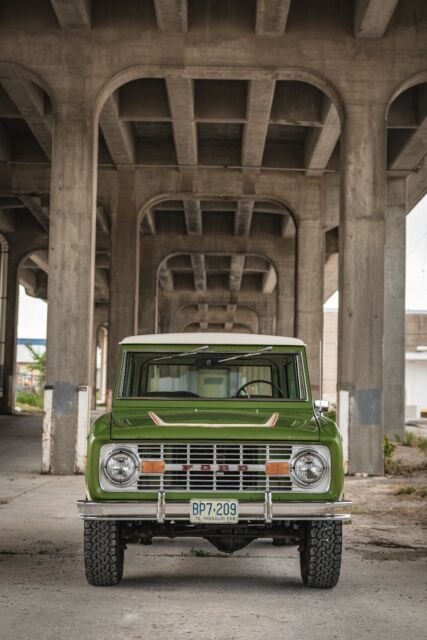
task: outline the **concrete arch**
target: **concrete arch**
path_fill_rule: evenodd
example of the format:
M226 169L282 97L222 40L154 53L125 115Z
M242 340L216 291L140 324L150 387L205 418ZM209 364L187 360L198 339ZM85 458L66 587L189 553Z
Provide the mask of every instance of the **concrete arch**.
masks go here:
M248 71L227 67L208 69L204 67L187 67L185 73L186 77L208 80L236 80L273 79L277 81L298 81L313 85L329 97L337 109L342 126L344 115L343 100L339 91L335 86L332 80L315 71L301 67L291 67L283 69L277 69ZM157 66L139 65L129 67L118 72L106 82L99 92L95 100L94 111L95 120L97 120L105 102L112 93L125 84L139 79L150 78L164 78L178 76L182 77L182 69L169 66Z
M45 79L36 72L30 68L16 63L5 61L0 61L0 80L13 79L20 78L34 83L44 90L48 96L51 103L53 117L54 115L55 118L57 101L54 92Z
M236 316L233 327L244 324L249 327L253 333L259 333L260 322L259 313L248 305L241 304L237 304ZM197 305L185 304L178 308L176 314L178 330L182 326L186 327L191 323L196 325L199 324L192 319L191 322L185 322L186 318L186 309L189 313L193 313L193 318L198 312L193 309ZM214 314L214 317L208 320L208 325L220 323L216 319ZM213 310L216 306L220 308L223 305L220 304L211 306ZM192 308L194 312L190 312Z
M157 325L160 317L159 282L161 270L171 258L183 255L191 255L197 252L193 251L179 251L167 254L158 264L156 272L156 292L155 297ZM275 276L275 286L274 290L271 294L265 293L261 295L271 295L274 300L275 314L277 322L278 304L278 295L279 297L278 284L279 278L278 269L272 258L261 253L249 252L245 256L258 258L264 261L273 269ZM244 308L251 312L256 314L257 318L256 324L259 330L260 324L260 318L258 313L248 305L243 305L237 303L236 316L236 323L238 319L238 310ZM234 255L226 250L223 253L216 251L200 251L206 256ZM192 305L186 304L176 308L176 316L186 307L190 307ZM210 305L213 306L224 306L219 302L218 305Z
M256 200L270 203L282 208L288 212L292 219L296 228L298 227L299 221L298 215L294 207L281 198L262 193L250 194L238 193L237 190L235 194L222 196L214 193L204 192L173 192L158 194L149 198L140 208L136 216L137 226L137 230L139 230L144 217L150 209L161 203L171 200L182 200L194 198L205 200L227 202L225 201L244 200L249 201Z
M238 253L242 251L246 253L257 255L265 259L274 270L277 277L277 284L276 289L272 296L275 308L268 306L268 318L274 318L273 326L268 326L268 332L264 326L263 332L272 333L276 331L275 327L285 335L294 335L294 306L296 267L296 248L294 244L289 254L290 247L286 244L289 240L271 237L271 241L267 239L257 251L257 238L252 238L248 247L245 243L240 247L228 248L215 241L215 248L202 253L223 254ZM179 249L175 250L176 244L169 239L165 246L160 250L156 248L157 244L147 246L150 256L155 255L153 266L148 266L147 260L141 261L141 253L145 236L141 237L137 231L136 240L138 257L136 263L136 269L140 284L144 278L145 285L143 289L138 286L138 323L142 333L152 333L158 325L160 316L154 311L159 309L159 271L165 259L177 254L186 253L200 253L199 246L191 242L189 247L179 244ZM171 198L163 195L150 201L155 202L165 201ZM149 308L141 303L145 296L150 301ZM145 204L140 213L150 208L150 202ZM283 254L280 247L282 242L287 253ZM260 199L274 201L273 198L268 199L260 196ZM141 275L145 269L145 276L142 280ZM172 304L164 299L165 305ZM271 321L266 319L263 325ZM178 195L173 199L179 199ZM245 296L249 292L243 292Z
M162 259L157 268L156 276L158 280L160 270L168 260L174 257L182 255L190 255L196 253L190 250L187 252L183 251L179 251L169 254ZM277 277L277 266L275 263L274 259L264 255L264 254L253 252L248 252L246 255L249 257L254 257L259 258L266 261L275 271ZM231 255L227 250L222 253L216 251L202 251L206 255L216 256L225 255Z
M243 333L253 333L252 328L248 325L239 322L236 326L236 330ZM201 330L196 323L189 323L184 326L184 332L201 332ZM217 324L213 323L208 325L208 331L213 332L222 332L224 328Z
M387 104L386 117L388 117L388 113L391 105L397 97L407 90L415 86L420 84L427 83L427 70L418 73L408 78L402 82L395 88L391 94Z

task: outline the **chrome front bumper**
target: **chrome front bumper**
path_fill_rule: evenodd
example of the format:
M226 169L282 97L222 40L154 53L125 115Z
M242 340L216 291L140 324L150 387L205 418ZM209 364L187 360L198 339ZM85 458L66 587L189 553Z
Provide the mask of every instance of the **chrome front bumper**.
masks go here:
M157 501L117 501L95 502L82 500L77 502L77 506L80 518L91 520L118 520L133 521L146 520L161 523L173 521L190 521L190 502L176 502L166 501L164 493L160 491ZM264 502L239 502L239 521L252 521L270 523L276 520L346 520L350 518L349 508L352 503L348 501L324 502L273 502L271 492L266 492Z

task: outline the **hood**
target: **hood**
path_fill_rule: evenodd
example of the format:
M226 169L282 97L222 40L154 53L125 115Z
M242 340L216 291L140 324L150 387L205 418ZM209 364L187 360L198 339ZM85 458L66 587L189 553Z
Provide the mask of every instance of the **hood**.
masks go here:
M266 407L193 407L183 407L175 404L166 406L153 403L148 407L122 407L114 409L112 413L111 432L112 439L197 440L201 439L230 440L273 440L310 441L319 440L319 429L311 407L308 403L301 407L272 404Z

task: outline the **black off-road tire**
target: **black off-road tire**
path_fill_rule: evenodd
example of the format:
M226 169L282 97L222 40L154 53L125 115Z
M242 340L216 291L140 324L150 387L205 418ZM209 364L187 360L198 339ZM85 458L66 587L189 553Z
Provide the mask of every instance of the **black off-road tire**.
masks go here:
M124 555L124 547L121 537L120 523L111 521L84 520L84 551L85 569L86 577L89 583L94 586L111 586L119 584L122 578L123 573Z
M342 544L342 523L339 521L310 521L305 523L302 542L300 548L300 560L301 576L304 584L309 587L326 589L335 587L338 582L341 564Z

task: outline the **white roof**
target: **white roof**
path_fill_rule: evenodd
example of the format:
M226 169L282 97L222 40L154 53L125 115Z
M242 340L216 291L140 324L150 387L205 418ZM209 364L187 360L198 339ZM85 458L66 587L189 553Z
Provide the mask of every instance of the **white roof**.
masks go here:
M267 335L236 333L208 333L199 332L195 333L166 333L130 336L122 340L120 344L125 344L133 345L137 344L158 345L170 344L171 345L230 345L271 346L304 346L304 342L297 338L272 335Z

